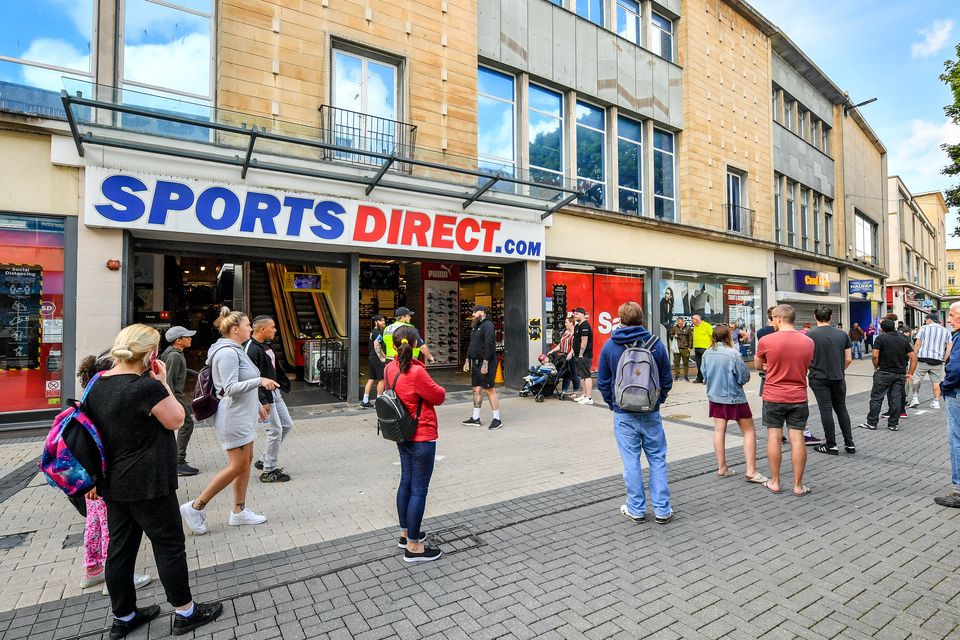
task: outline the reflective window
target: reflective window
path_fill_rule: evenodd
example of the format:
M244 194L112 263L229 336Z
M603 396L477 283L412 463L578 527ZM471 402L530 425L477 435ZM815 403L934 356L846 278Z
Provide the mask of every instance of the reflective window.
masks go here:
M855 214L855 253L856 257L874 263L877 261L877 225L872 221L857 211ZM915 280L920 272L920 260L918 256L917 261L917 270L914 275Z
M577 199L580 204L601 208L605 205L605 114L604 109L578 101L576 107L577 124L576 129L577 187L585 193Z
M388 154L396 152L398 144L402 146L409 142L397 136L398 104L398 68L395 64L340 50L334 50L332 96L335 109L333 120L333 138L337 145ZM366 161L361 158L345 154L344 159Z
M782 220L781 201L782 197L781 192L782 177L779 175L775 175L774 188L774 212L775 216L774 220L775 228L775 242L779 244L782 242Z
M675 173L674 150L674 134L655 128L653 144L653 180L654 216L659 219L672 221L676 219L675 204Z
M581 16L600 26L604 26L604 4L603 0L576 0L576 13Z
M617 31L619 35L637 44L640 44L641 25L641 14L640 3L636 0L617 0Z
M619 211L639 215L643 213L642 179L643 147L643 127L642 123L620 116L618 120L617 165Z
M656 54L670 61L674 61L673 25L672 21L665 17L653 11L651 18L652 22L651 45L651 50Z
M563 96L556 92L531 84L528 93L529 110L528 121L528 129L530 176L532 181L557 186L563 185Z
M478 152L480 169L492 173L500 171L509 176L514 176L515 156L515 77L481 67L478 71Z
M788 179L786 182L786 206L787 228L787 245L792 246L796 246L796 209L795 204L797 183Z

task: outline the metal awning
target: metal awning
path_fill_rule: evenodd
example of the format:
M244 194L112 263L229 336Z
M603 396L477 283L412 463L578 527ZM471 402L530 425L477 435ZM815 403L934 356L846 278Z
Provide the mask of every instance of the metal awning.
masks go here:
M83 83L82 89L61 92L61 98L79 156L84 156L85 145L97 145L236 166L242 180L251 169L362 184L368 195L378 187L460 199L464 210L476 202L540 211L542 220L583 194L572 182L550 176L557 185L515 176L516 168L481 171L476 160L386 139L381 133L375 138L355 134L335 125L325 129L252 115L111 87Z

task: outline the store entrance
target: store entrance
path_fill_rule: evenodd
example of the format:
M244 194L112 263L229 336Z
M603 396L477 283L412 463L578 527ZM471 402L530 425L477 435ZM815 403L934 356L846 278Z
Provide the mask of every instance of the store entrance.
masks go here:
M347 337L345 332L346 272L342 269L297 262L267 262L227 256L137 252L134 256L133 320L154 326L163 333L171 326L180 325L197 332L186 355L189 368L198 372L204 365L208 348L221 336L213 324L222 305L244 311L251 319L266 314L276 321L278 332L272 346L292 382L292 390L285 398L288 405L295 406L342 401L346 397ZM187 379L187 395L191 394L195 376ZM168 345L162 340L161 350Z
M373 324L372 318L381 313L390 324L398 307L405 306L414 311L413 323L420 332L437 363L430 365L431 374L437 382L451 391L470 389L470 376L461 372L469 344L472 318L471 309L474 305L486 306L496 331L498 357L502 357L504 334L504 281L502 267L493 265L473 265L466 263L442 263L390 258L363 258L360 262L360 383L362 388L367 379L367 364L371 346L368 337Z

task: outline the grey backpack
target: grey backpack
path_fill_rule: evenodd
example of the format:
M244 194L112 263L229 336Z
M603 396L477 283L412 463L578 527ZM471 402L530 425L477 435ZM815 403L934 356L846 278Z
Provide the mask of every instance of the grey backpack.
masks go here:
M656 410L660 394L659 370L652 350L658 339L655 335L641 345L636 342L626 347L618 362L614 388L616 404L625 412L642 413L650 413Z

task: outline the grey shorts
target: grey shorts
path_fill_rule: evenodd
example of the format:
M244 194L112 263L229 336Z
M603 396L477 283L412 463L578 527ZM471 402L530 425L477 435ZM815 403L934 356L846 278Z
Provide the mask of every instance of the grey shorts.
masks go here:
M806 428L809 415L809 403L783 403L771 402L763 400L762 417L764 427L782 429L785 423L788 429L802 430Z
M927 375L929 375L931 382L935 384L941 382L943 375L943 365L933 365L922 362L918 362L915 372L914 381L919 382Z

